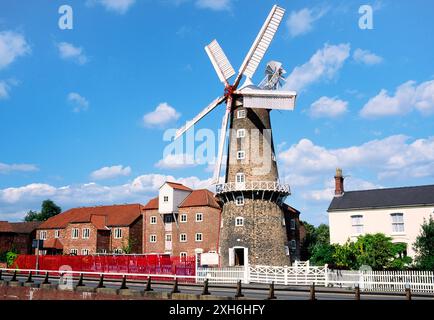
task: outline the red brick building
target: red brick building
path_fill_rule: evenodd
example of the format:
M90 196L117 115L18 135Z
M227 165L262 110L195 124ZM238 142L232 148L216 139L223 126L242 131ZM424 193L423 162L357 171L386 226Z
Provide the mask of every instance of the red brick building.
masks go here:
M126 205L118 205L75 208L55 216L42 223L38 228L37 233L37 239L44 239L44 248L43 253L50 254L66 254L85 255L99 253L125 253L126 250L130 253L142 253L143 223L142 215L143 211L143 206L139 204L130 204Z
M36 238L36 230L40 223L41 222L12 222L0 221L0 253L9 251L13 249L22 254L32 254L32 240Z
M166 182L159 190L159 196L149 201L144 208L144 230L143 235L144 253L167 253L176 256L193 256L197 253L213 252L217 253L218 249L221 213L220 205L216 200L213 193L206 189L193 190L180 184L170 182Z

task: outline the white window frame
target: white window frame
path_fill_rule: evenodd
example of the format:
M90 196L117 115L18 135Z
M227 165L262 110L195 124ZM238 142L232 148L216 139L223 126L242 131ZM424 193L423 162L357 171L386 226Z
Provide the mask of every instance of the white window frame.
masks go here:
M81 255L89 255L90 254L90 250L88 249L82 249L81 251Z
M247 118L246 117L246 113L247 115L246 109L240 109L242 110L238 110L237 113L237 119Z
M186 243L187 241L187 234L185 233L181 233L179 236L179 241L183 243Z
M244 226L244 217L238 216L235 219L235 226L239 226L240 227Z
M157 235L155 234L151 234L149 240L150 243L156 243L157 241Z
M181 214L180 216L180 220L179 218L180 223L186 223L188 220L187 214L183 213L185 214Z
M40 231L39 234L39 239L42 240L46 240L47 238L47 231Z
M239 138L244 138L245 136L245 129L238 129L236 132L236 137Z
M79 229L77 228L72 228L71 234L71 238L74 239L78 239L79 237Z
M292 230L296 230L296 223L295 219L291 219L290 222L290 229Z
M114 254L122 254L123 252L124 251L120 248L115 248L113 251Z
M82 239L89 239L90 237L90 228L83 228L82 231Z
M405 232L404 215L403 213L397 212L391 214L392 224L392 233L403 233ZM399 219L395 219L398 218L399 216Z
M241 196L237 196L235 202L237 207L238 206L244 206L244 197L242 194Z
M70 251L69 251L71 255L74 254L74 255L78 255L78 249L72 248L74 249L70 249Z
M195 242L202 242L203 240L203 233L196 233L195 236Z
M151 216L150 219L150 224L157 224L157 216Z
M169 202L169 196L163 196L163 202Z
M60 238L60 230L55 230L54 234L54 238L56 239Z
M236 183L245 183L245 173L240 172L236 174Z
M165 234L165 241L172 242L172 234L168 233L170 234Z
M242 160L245 159L245 151L243 150L239 150L241 151L237 151L237 158L238 160Z
M121 228L114 228L114 239L122 239L123 233Z
M363 234L364 230L363 217L363 215L358 214L356 215L352 215L350 216L351 220L352 232L353 234L358 235Z
M203 213L196 213L195 217L196 215L196 217L195 221L198 222L203 222Z
M187 256L187 252L180 252L180 258L186 258Z

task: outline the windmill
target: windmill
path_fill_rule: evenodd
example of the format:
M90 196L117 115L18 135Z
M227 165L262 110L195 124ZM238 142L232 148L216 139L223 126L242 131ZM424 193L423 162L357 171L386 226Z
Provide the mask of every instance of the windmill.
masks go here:
M219 241L220 261L222 265L243 265L247 264L268 265L289 265L294 258L289 247L290 240L284 223L290 214L284 200L290 193L289 185L280 184L271 131L270 110L293 110L295 105L296 92L278 90L283 80L284 71L280 62L271 61L267 66L265 78L258 87L252 84L252 78L267 50L283 18L285 9L274 5L245 58L233 82L228 82L236 73L217 41L213 40L205 49L220 80L224 85L224 94L213 101L195 117L176 132L175 139L179 137L219 105L226 102L226 109L222 121L217 160L215 166L213 181L216 186L216 193L223 205ZM227 164L223 182L219 183L222 160L228 125L230 128L229 135ZM246 79L244 85L239 85L244 75ZM263 163L256 163L257 158L263 158ZM267 163L268 167L262 164Z
M272 91L277 87L281 80L282 71L280 63L276 62L269 63L267 67L267 77L271 76L268 82L274 84L271 86L264 86L261 88L252 86L251 80L256 70L267 50L282 20L285 10L277 5L274 5L257 36L244 60L232 85L227 81L235 75L235 71L216 39L204 48L205 49L220 80L224 85L224 94L213 101L206 107L194 118L176 131L175 139L177 139L219 105L226 102L226 111L223 117L220 135L218 153L213 179L215 185L219 180L226 134L227 132L228 120L233 109L233 103L235 98L242 97L244 108L258 108L275 109L292 110L295 104L296 92L292 91ZM247 77L244 85L239 90L238 88L243 75Z

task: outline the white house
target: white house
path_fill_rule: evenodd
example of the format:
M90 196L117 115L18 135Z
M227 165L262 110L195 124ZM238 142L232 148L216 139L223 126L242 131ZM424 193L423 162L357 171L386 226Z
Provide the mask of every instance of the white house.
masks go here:
M344 192L344 180L341 169L337 169L335 179L335 195L328 209L330 233L330 243L344 244L349 239L354 242L360 235L371 233L383 233L392 238L394 243L405 243L407 247L407 254L412 257L416 256L412 246L420 232L424 219L428 220L430 216L434 216L434 185L367 190Z

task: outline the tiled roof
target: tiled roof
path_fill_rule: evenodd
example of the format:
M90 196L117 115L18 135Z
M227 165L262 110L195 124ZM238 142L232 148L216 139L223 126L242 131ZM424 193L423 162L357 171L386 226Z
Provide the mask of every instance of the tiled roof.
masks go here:
M159 207L159 203L158 199L160 198L157 197L155 198L154 198L150 200L149 201L144 207L145 210L158 209Z
M56 239L52 239L44 240L43 243L43 247L46 248L52 248L56 249L63 250L63 246L62 242L58 239L54 238Z
M42 223L38 221L26 222L14 222L0 221L0 232L21 233L30 233L34 231L34 230Z
M38 229L44 229L65 228L70 223L89 223L98 224L97 227L101 227L100 222L91 217L94 216L105 216L107 226L127 226L133 223L133 222L142 215L143 206L139 204L129 204L123 205L100 206L92 207L74 208L53 217L41 224Z
M195 190L185 198L183 202L179 205L179 208L191 207L204 206L208 206L221 209L220 208L220 206L216 200L213 193L210 191L206 189L198 189L200 190Z
M283 206L284 209L293 213L298 213L298 214L301 212L291 206L287 205L289 204L284 203Z
M187 191L193 191L192 189L183 185L179 183L171 182L166 182L168 185L175 189Z
M355 209L380 208L394 207L413 206L434 205L434 185L427 185L425 186L405 187L395 188L379 189L359 191L353 191L345 192L342 196L334 197L327 211L333 211Z

